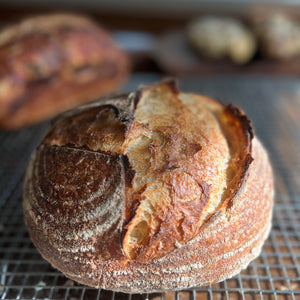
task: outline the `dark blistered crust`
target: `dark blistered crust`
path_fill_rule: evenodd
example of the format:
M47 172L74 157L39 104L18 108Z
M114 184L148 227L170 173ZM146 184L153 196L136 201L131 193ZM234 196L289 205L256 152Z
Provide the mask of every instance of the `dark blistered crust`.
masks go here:
M140 99L141 95L138 90L138 92L130 94L127 96L125 101L121 105L116 104L116 106L119 112L118 116L117 116L119 121L122 122L126 122L127 124L133 119L135 110L138 103Z
M179 94L180 92L178 82L175 78L167 78L162 81L162 82L168 85L168 86L174 94Z
M237 194L241 189L247 178L247 173L251 163L253 162L252 149L252 141L254 137L254 131L251 122L240 108L231 104L225 106L224 110L217 115L222 128L224 136L225 136L229 145L231 156L230 162L227 171L227 176L230 183L224 193L222 205L230 208Z
M128 95L124 94L84 105L62 115L56 122L31 159L26 174L23 199L24 217L32 240L44 258L70 278L86 285L125 292L151 292L167 290L176 290L210 284L235 275L257 256L270 230L273 194L273 182L271 169L266 152L260 143L253 135L253 130L249 121L241 110L231 105L226 107L214 101L214 114L230 149L230 158L228 162L226 188L223 192L221 202L208 216L197 232L178 230L190 225L194 214L201 214L205 211L212 186L202 180L197 180L202 196L201 201L186 203L174 200L174 213L180 205L189 212L184 220L177 220L175 216L162 223L159 233L152 242L143 246L136 258L129 258L124 250L124 238L130 222L134 218L141 201L138 197L143 194L146 187L142 187L138 194L130 194L136 173L127 156L119 153L121 148L118 142L106 152L95 147L94 138L101 139L117 132L113 137L116 141L120 134L125 136L135 117L134 112L145 91L152 87L143 87ZM181 175L177 162L161 169L166 173L164 180L171 184L174 195L180 197L183 190L176 188ZM115 130L104 132L98 131L100 116L102 121L107 119ZM189 159L203 149L199 146L191 143L188 149ZM168 150L170 162L175 154ZM185 176L195 176L186 170ZM172 82L169 89L177 94L171 86L176 86ZM178 144L189 142L178 139ZM181 149L171 145L170 149ZM188 233L194 233L188 236L183 236Z
M232 104L228 104L225 109L225 111L233 115L238 119L240 120L240 125L241 123L244 132L249 138L249 148L251 145L251 141L254 137L254 131L251 122L246 115L239 107L235 106Z
M90 101L95 98L116 90L121 86L128 76L129 68L127 57L115 44L107 32L88 19L80 16L53 14L55 15L40 16L25 20L4 30L0 35L0 68L5 71L0 76L0 82L2 90L6 91L0 98L0 126L7 129L16 129L51 117L76 105Z

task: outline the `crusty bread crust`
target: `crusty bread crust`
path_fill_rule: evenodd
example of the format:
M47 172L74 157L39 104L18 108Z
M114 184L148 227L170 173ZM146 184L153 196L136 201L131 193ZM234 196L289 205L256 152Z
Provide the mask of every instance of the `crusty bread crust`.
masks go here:
M54 125L32 157L26 173L23 201L25 221L32 239L44 258L70 278L87 285L123 292L151 292L167 290L176 290L214 283L237 274L258 256L270 229L273 200L273 182L271 169L267 154L260 142L255 138L249 121L241 110L233 106L226 106L216 101L200 95L179 93L174 82L163 82L156 85L141 88L131 94L112 97L79 107L61 116Z
M23 20L19 23L6 28L0 34L0 67L3 71L0 75L0 126L5 129L17 129L52 117L75 106L92 100L97 97L102 96L119 88L127 78L129 73L129 65L127 56L116 45L108 33L89 19L85 17L69 14L49 14L51 15L38 16Z
M23 20L17 24L12 25L5 28L0 34L0 46L12 42L21 37L32 33L36 31L47 33L52 30L59 26L70 26L74 27L91 26L95 26L92 21L87 18L83 16L72 14L61 13L57 13L50 16L44 15L36 16Z

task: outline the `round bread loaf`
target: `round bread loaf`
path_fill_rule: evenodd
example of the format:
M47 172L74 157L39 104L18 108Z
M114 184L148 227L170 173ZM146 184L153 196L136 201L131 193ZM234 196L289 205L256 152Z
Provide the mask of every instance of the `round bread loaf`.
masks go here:
M68 14L49 14L51 15L37 16L24 20L3 30L0 34L0 127L7 129L16 129L47 119L76 105L86 102L113 91L120 87L128 76L129 72L129 66L127 56L115 44L109 34L86 17Z
M205 16L194 20L188 25L186 33L188 41L195 50L199 54L203 57L216 60L224 59L228 58L236 64L244 64L250 61L256 52L256 40L254 34L248 29L244 25L241 21L235 18L227 17Z
M232 105L225 105L201 95L181 93L173 81L165 81L154 85L139 88L131 93L114 96L78 107L62 115L53 126L32 156L26 173L23 203L25 221L32 240L44 258L68 277L86 285L124 292L149 292L181 289L210 284L235 275L248 265L258 255L270 229L273 198L273 184L271 168L266 152L254 134L249 121L240 109Z

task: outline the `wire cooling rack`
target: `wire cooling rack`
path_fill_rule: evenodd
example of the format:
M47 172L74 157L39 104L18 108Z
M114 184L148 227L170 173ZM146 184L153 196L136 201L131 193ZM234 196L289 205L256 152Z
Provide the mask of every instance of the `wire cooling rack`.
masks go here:
M212 78L184 78L180 80L180 88L186 91L201 92L227 103L231 102L242 107L253 121L257 134L268 149L274 170L276 191L272 230L260 256L250 264L248 268L235 277L213 285L184 291L149 294L124 294L86 287L68 279L43 260L31 242L23 222L21 200L23 176L30 154L37 145L48 127L48 122L33 127L14 132L0 132L0 235L0 299L108 299L133 300L145 299L162 300L181 299L185 300L224 299L300 299L300 81L292 78L238 77L214 77ZM159 76L138 74L127 85L126 90L130 90L141 84L147 84L159 80Z

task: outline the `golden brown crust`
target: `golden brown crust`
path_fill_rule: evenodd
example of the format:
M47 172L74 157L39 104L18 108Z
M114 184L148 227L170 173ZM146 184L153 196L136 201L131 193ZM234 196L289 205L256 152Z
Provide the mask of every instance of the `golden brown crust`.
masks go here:
M41 144L30 161L26 175L23 204L25 221L33 241L43 256L68 277L88 285L126 292L151 292L171 289L175 290L213 283L236 274L258 255L270 228L273 194L273 185L271 169L266 152L257 139L253 137L253 130L245 114L233 105L225 106L214 100L198 95L179 93L172 82L163 82L152 86L140 88L129 95L122 95L81 106L61 116Z
M49 118L78 104L83 103L115 90L124 82L128 75L128 60L126 56L115 44L107 32L85 17L65 14L55 14L44 16L38 16L23 21L4 30L0 35L0 67L3 71L0 75L0 126L7 129L16 129Z

